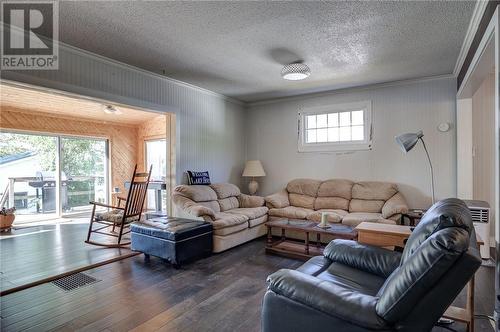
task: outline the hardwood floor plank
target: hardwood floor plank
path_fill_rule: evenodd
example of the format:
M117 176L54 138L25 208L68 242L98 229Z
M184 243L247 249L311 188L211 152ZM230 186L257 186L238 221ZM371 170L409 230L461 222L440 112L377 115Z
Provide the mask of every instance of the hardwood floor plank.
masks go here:
M110 332L125 331L222 331L255 332L260 331L261 303L267 286L265 277L281 268L298 268L303 262L278 256L266 255L264 251L265 239L258 239L225 252L188 264L177 270L163 260L155 258L146 261L142 255L86 271L90 275L103 280L67 293L50 284L45 284L0 298L0 326L2 331L106 331ZM494 279L493 271L482 267L476 276L476 312L492 311L494 296L491 291ZM493 330L486 320L476 320L476 331L489 332ZM450 326L460 332L465 331L464 325L456 323ZM455 303L463 303L465 294L460 294ZM432 332L449 331L444 328L435 327Z

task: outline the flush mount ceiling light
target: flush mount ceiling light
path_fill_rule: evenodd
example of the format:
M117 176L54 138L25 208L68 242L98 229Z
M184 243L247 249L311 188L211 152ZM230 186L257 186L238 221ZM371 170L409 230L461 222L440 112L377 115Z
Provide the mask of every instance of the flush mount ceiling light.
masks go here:
M109 114L113 114L118 115L123 113L118 109L112 105L104 105L104 109L103 109L105 113Z
M310 73L311 73L310 68L306 65L302 63L290 63L292 64L285 65L281 72L282 77L287 80L301 80L306 78L309 77Z

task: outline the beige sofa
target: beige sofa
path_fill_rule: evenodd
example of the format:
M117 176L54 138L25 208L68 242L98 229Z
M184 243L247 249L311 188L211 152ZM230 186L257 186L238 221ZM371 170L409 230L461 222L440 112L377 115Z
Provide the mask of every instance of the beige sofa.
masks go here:
M264 224L267 220L268 216L267 214L268 210L263 197L246 195L241 193L238 187L229 183L218 183L209 185L180 185L175 188L172 197L174 203L177 209L177 215L192 218L203 219L213 225L213 252L220 252L258 237L263 236L266 232L266 228Z
M322 212L328 212L328 223L342 223L354 227L364 221L395 224L401 219L401 214L407 212L408 208L403 195L399 192L396 184L383 182L355 182L343 179L334 179L323 181L308 179L296 179L289 182L286 188L280 192L266 197L266 203L269 208L269 219L273 220L281 218L298 219L305 219L320 222Z

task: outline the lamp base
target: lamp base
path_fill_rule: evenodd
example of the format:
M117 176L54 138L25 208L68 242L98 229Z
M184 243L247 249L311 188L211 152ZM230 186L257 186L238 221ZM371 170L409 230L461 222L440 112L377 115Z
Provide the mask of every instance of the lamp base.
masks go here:
M253 179L248 183L248 188L250 195L255 195L257 191L259 186L258 182Z

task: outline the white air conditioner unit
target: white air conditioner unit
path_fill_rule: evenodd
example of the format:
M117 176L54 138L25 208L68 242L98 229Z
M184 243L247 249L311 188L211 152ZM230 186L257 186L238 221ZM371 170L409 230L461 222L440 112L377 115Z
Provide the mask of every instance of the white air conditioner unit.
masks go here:
M484 243L480 248L480 254L483 259L490 259L490 248L489 244L490 240L490 206L487 202L483 201L475 200L464 200L469 209L471 213L476 232L480 236Z

